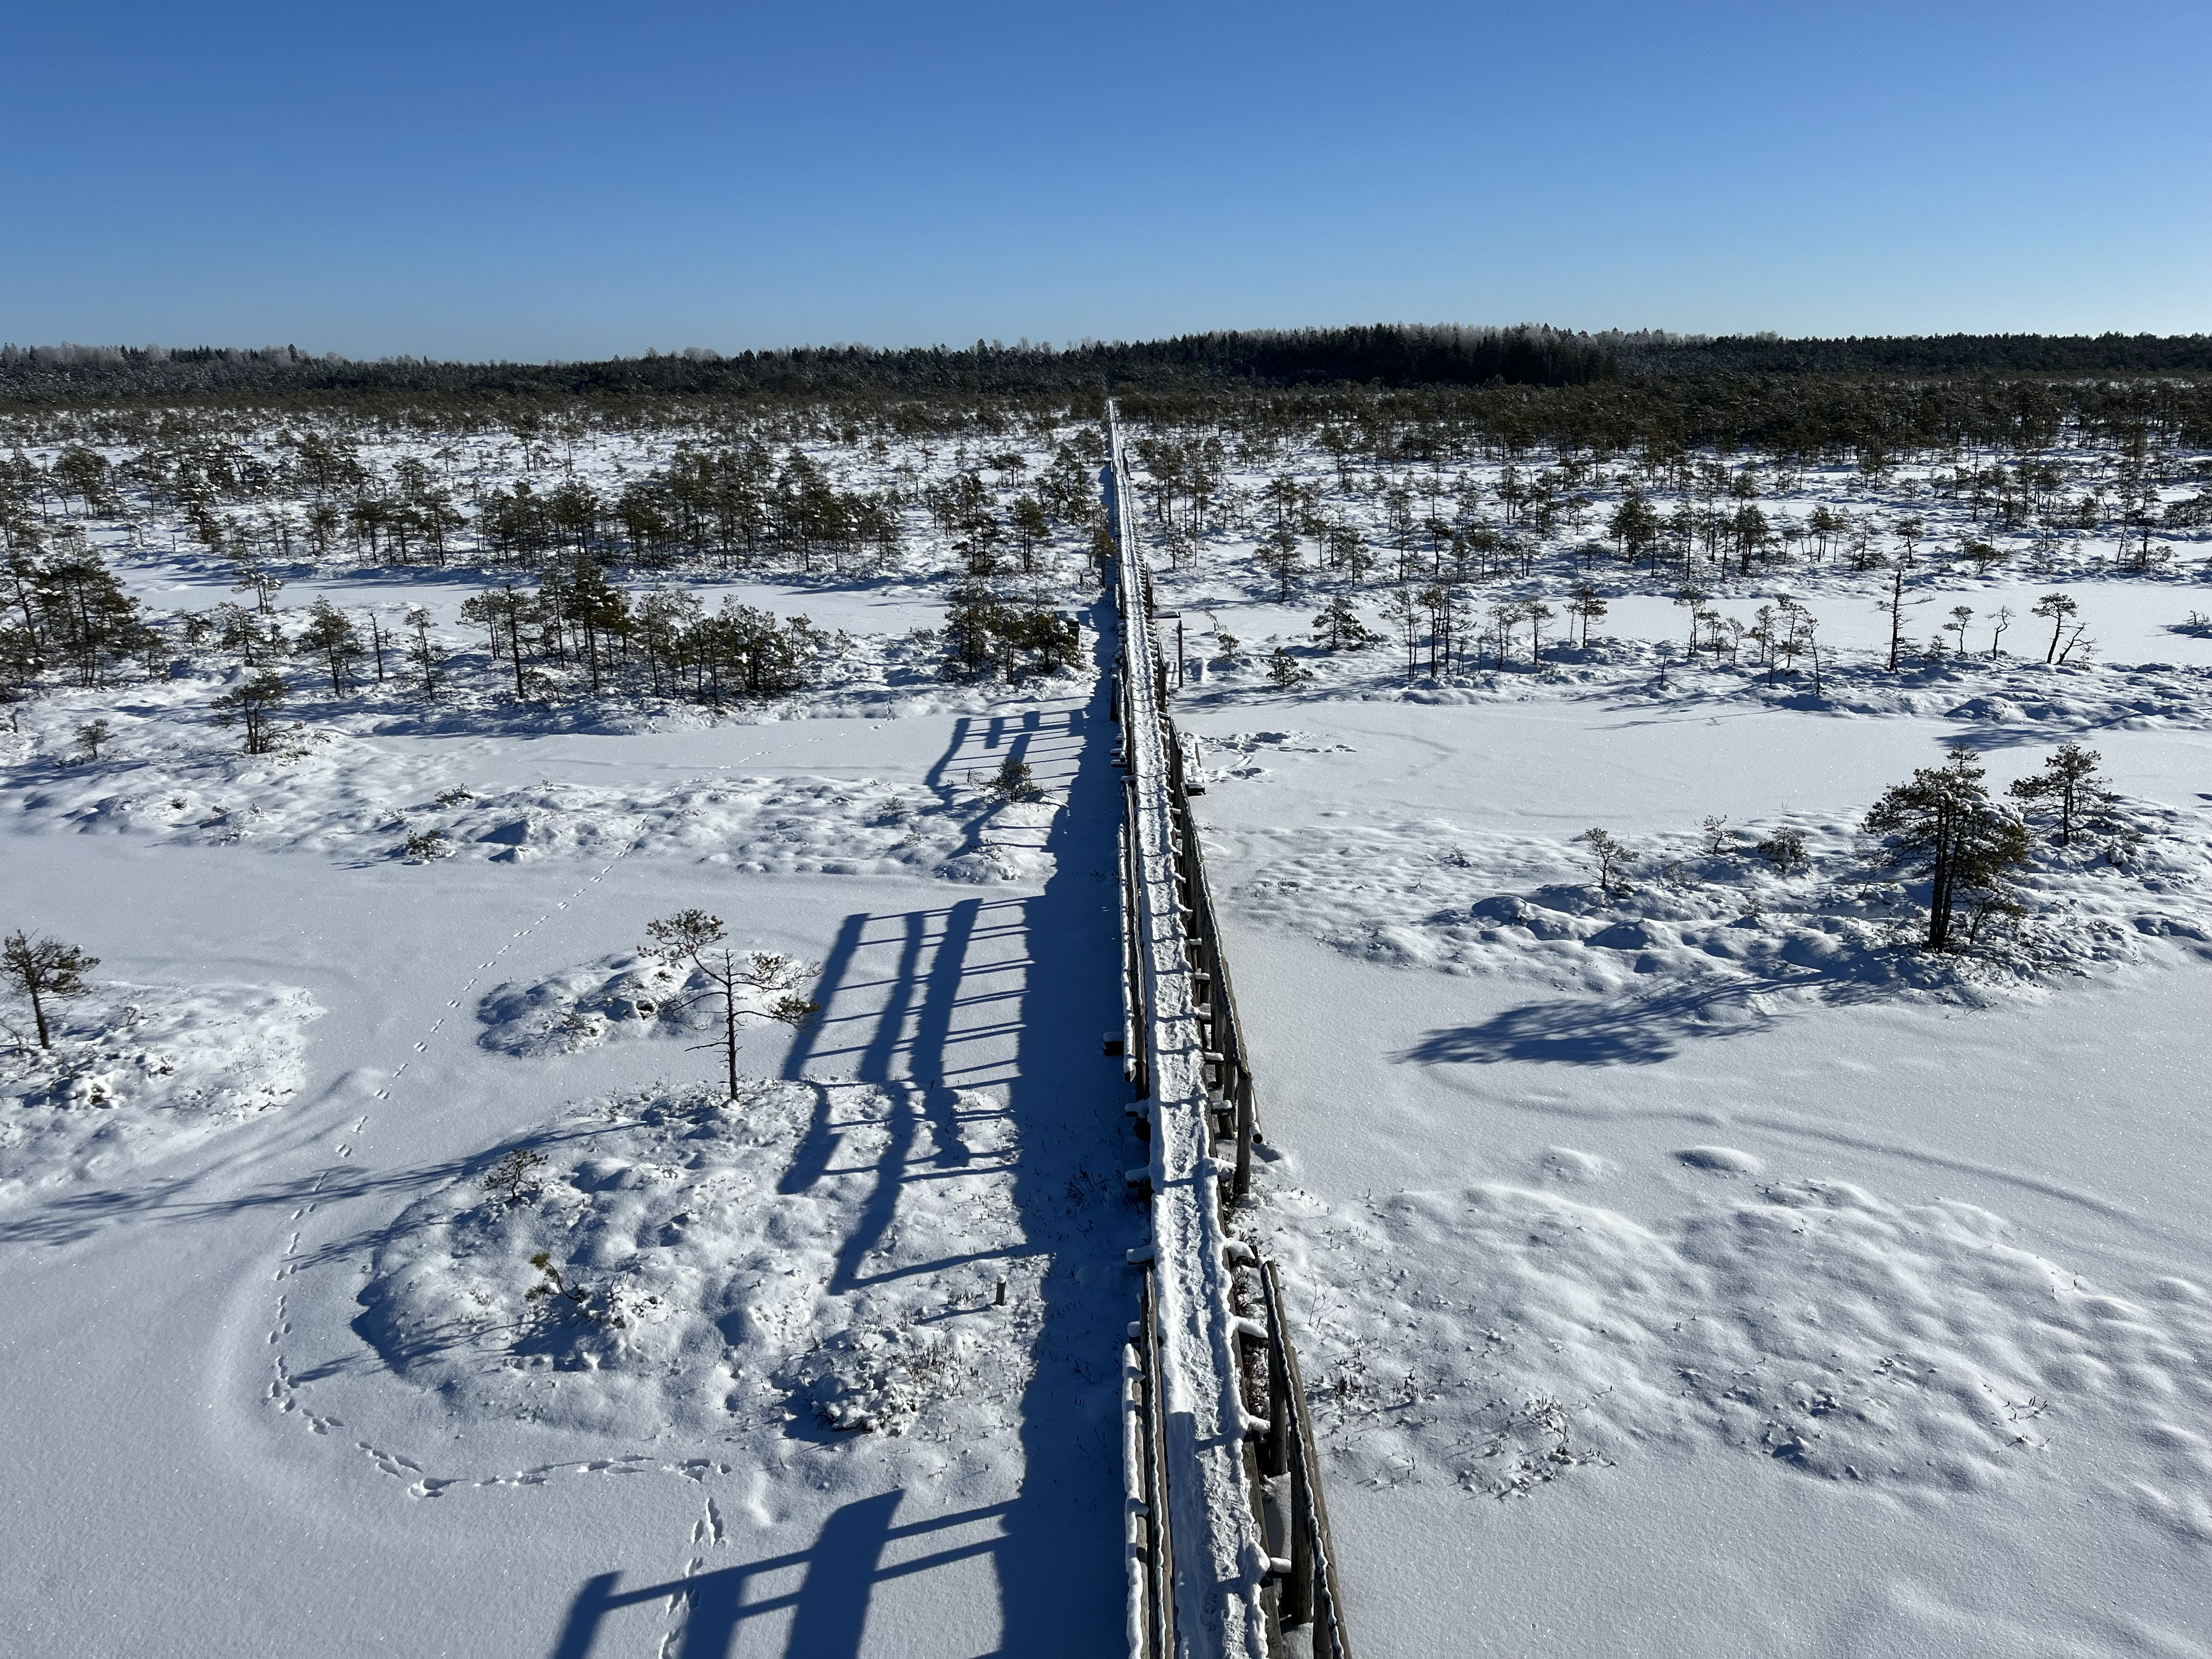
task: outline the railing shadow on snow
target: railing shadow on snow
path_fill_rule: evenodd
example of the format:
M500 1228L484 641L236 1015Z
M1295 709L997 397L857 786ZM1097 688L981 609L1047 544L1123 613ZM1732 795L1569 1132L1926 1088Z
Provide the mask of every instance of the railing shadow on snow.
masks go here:
M1044 1258L1030 1374L1018 1416L1023 1447L1021 1494L1006 1507L1006 1536L996 1542L1005 1652L1084 1647L1072 1628L1103 1633L1100 1651L1119 1647L1120 1588L1114 1565L1120 1515L1114 1426L1102 1408L1116 1385L1110 1355L1121 1322L1085 1282L1085 1265L1121 1272L1121 1240L1097 1212L1125 1210L1119 1080L1097 1042L1115 1008L1113 838L1121 790L1103 742L1090 741L1105 711L1105 635L1092 632L1101 681L1084 706L961 719L927 781L943 797L966 769L988 774L1008 757L1035 766L1039 781L1066 792L1065 805L1038 833L1053 866L1041 892L1000 898L981 894L926 910L855 914L844 920L812 994L823 1012L790 1046L783 1074L801 1083L834 1075L874 1084L891 1097L889 1143L874 1163L877 1184L840 1251L830 1291L840 1294L981 1259ZM871 1269L869 1255L888 1234L909 1184L1011 1169L1024 1242L971 1257ZM818 1089L817 1111L778 1188L802 1193L829 1175L859 1173L840 1161L843 1139L830 1091ZM1020 1134L1009 1164L977 1158L961 1127L986 1115L963 1091L997 1092Z
M589 1659L601 1630L625 1609L672 1601L680 1603L675 1659L731 1659L745 1622L788 1611L792 1621L782 1650L787 1659L858 1659L874 1589L881 1583L998 1553L1006 1541L1002 1534L951 1546L914 1559L884 1564L884 1553L896 1543L1003 1519L1011 1505L995 1504L901 1526L892 1524L904 1491L895 1489L846 1504L830 1514L811 1547L720 1570L623 1590L620 1573L600 1574L586 1581L570 1603L550 1659ZM798 1570L805 1574L796 1589L778 1594L757 1582Z

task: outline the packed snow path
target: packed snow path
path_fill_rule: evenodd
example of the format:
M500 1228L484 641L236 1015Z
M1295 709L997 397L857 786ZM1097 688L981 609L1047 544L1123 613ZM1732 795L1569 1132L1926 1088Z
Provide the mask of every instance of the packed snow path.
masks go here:
M812 722L623 738L550 737L477 762L555 784L796 773L919 796L1022 758L1058 810L992 817L939 877L732 871L689 855L342 866L314 850L157 845L125 835L11 834L3 858L8 917L95 946L108 973L138 982L295 984L327 1011L309 1033L307 1081L289 1103L149 1168L21 1197L0 1212L0 1415L14 1459L0 1546L17 1568L0 1594L1 1646L40 1656L251 1652L912 1655L1121 1650L1115 1364L1139 1223L1123 1194L1123 1084L1096 1040L1113 1018L1115 780L1103 699L1095 694L954 719ZM809 1284L755 1288L741 1316L808 1321L781 1339L799 1357L882 1330L962 1358L890 1432L839 1431L781 1375L732 1376L708 1421L690 1413L690 1351L664 1385L574 1323L582 1368L471 1359L482 1319L458 1290L441 1328L392 1323L432 1306L425 1261L495 1224L596 1226L660 1193L657 1165L580 1151L652 1145L714 1153L681 1181L767 1179L736 1218L771 1210ZM479 1042L488 994L634 947L647 919L693 903L723 914L737 939L819 963L820 1023L799 1036L749 1030L743 1066L820 1103L782 1128L776 1094L714 1139L683 1091L714 1065L678 1042L606 1044L531 1060ZM515 1145L545 1148L563 1180L535 1207L489 1216L481 1181L492 1156ZM600 1403L648 1384L667 1408L629 1427L597 1420ZM679 1276L686 1246L647 1243L638 1258Z

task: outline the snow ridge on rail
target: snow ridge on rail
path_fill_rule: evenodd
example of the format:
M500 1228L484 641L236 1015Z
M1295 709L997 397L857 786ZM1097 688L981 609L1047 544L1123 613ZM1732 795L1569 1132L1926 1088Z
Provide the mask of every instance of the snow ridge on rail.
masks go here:
M1272 1565L1248 1483L1245 1443L1251 1425L1240 1395L1239 1320L1231 1304L1235 1254L1221 1217L1206 1060L1176 878L1170 774L1159 702L1159 665L1121 438L1109 410L1110 481L1122 624L1123 756L1130 794L1125 867L1133 946L1130 968L1139 1012L1131 1035L1149 1085L1152 1322L1156 1326L1169 1535L1172 1554L1174 1650L1192 1659L1267 1659L1270 1644L1261 1590ZM1132 1576L1132 1638L1139 1636L1139 1578Z

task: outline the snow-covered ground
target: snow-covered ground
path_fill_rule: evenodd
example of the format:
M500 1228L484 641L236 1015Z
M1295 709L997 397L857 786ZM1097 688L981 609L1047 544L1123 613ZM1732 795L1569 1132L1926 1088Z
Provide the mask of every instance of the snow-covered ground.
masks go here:
M465 527L443 568L306 551L310 489L289 475L222 516L268 561L289 634L319 597L392 632L419 605L447 678L428 701L404 668L334 695L311 656L285 656L278 751L248 758L212 706L252 671L178 614L255 602L179 506L129 486L112 513L52 503L161 620L161 652L105 686L47 681L0 734L0 929L55 934L100 956L93 997L62 1008L55 1054L0 1061L0 1428L9 1446L0 1646L35 1655L246 1652L946 1654L1120 1649L1118 1361L1141 1221L1121 1173L1140 1158L1100 1035L1115 1024L1113 779L1083 533L1066 527L1002 591L1085 615L1085 672L1023 688L939 678L945 605L963 565L918 494L962 471L1041 477L1069 427L958 442L784 433L842 488L899 495L902 551L733 571L714 558L611 569L615 581L811 619L808 684L764 702L589 690L573 657L526 702L461 605L501 579ZM2128 570L2116 530L2004 525L1939 486L1932 459L1876 479L1818 467L1746 486L1770 521L1925 520L1899 672L1889 671L1888 574L1807 539L1747 576L1697 566L1708 619L1692 656L1680 568L1589 551L1629 482L1626 461L1559 487L1589 502L1465 588L1464 650L1434 669L1392 621L1394 486L1422 513L1500 514L1498 459L1413 467L1232 440L1215 519L1158 573L1188 660L1174 713L1204 744L1208 832L1270 1142L1251 1226L1283 1261L1322 1422L1354 1634L1370 1654L2212 1653L2212 1273L2204 1013L2212 988L2212 594L2203 527L2169 512L2151 568ZM1956 962L1906 949L1914 910L1856 828L1882 789L1963 744L2005 785L2069 740L2098 749L2119 799L2081 846L2039 851L2024 927ZM817 965L810 1029L745 1020L739 1102L723 1101L712 1010L678 1009L640 951L648 921L695 905L723 917L734 943ZM353 423L360 453L388 475L415 460L463 502L521 478L618 492L675 453L666 432L416 435ZM1289 601L1255 556L1278 476L1364 538L1376 568L1353 583L1304 541ZM1609 608L1574 645L1563 613L1484 641L1492 606L1565 602L1586 580ZM1749 627L1785 595L1818 617L1818 651L1767 661ZM2063 590L2098 648L2049 665L2038 601ZM2115 488L2117 457L2075 445L2048 455L2069 497ZM1340 592L1380 643L1322 652L1310 619ZM1598 891L1583 833L1615 834L1636 860L1622 891ZM2204 457L2174 456L2160 506L2201 490ZM283 462L273 428L239 423L238 455ZM1040 797L994 784L1009 757L1032 766ZM1785 829L1804 836L1804 863L1755 850Z
M321 1006L296 1093L143 1170L93 1164L70 1188L21 1193L1 1210L11 1559L37 1564L5 1593L19 1652L573 1651L653 1653L685 1619L796 1650L963 1653L1069 1640L1116 1646L1119 1479L1112 1391L1138 1218L1126 1205L1119 1072L1097 1048L1115 1008L1103 750L1080 745L1085 699L1032 708L1031 763L1058 799L1092 799L1032 833L1044 879L739 871L690 851L352 865L306 849L169 844L129 836L11 836L5 882L11 915L104 948L100 973L137 981L289 981ZM633 945L648 919L693 903L717 909L741 941L824 963L811 1033L748 1028L740 1064L761 1082L735 1110L697 1086L720 1063L675 1038L532 1057L483 1044L482 998ZM985 764L984 726L934 719L906 731L908 788L965 738ZM549 1158L544 1194L502 1206L483 1180L518 1146ZM535 757L553 775L608 765L582 742ZM585 1301L537 1297L538 1253ZM690 759L710 771L722 743L699 737Z
M0 1202L84 1182L127 1178L137 1164L153 1164L226 1126L281 1107L304 1079L304 1025L320 1012L303 993L287 988L168 984L136 986L106 982L92 1006L67 1002L49 1017L56 1027L51 1048L35 1047L27 1023L0 1063L0 1085L11 1109L0 1116Z
M43 691L0 736L0 921L98 954L93 998L64 1004L55 1054L0 1064L0 1422L11 1463L0 1520L0 1647L29 1656L268 1652L972 1654L1121 1647L1119 1355L1141 1223L1120 1172L1137 1154L1101 1033L1115 1022L1113 784L1095 663L1096 586L1077 581L1055 597L1085 618L1084 672L1024 686L945 683L912 631L939 623L946 583L928 569L906 585L745 593L855 636L806 690L719 711L674 698L506 702L457 611L480 578L437 585L433 608L457 678L434 707L398 682L330 697L308 663L279 662L294 690L279 753L248 758L208 707L239 666L187 652L161 677ZM803 1029L744 1018L739 1100L724 1101L715 1010L641 1019L635 995L647 921L692 906L719 915L737 947L788 956L823 1012ZM134 591L204 607L228 596L158 536L121 562ZM374 575L298 568L282 603L368 605ZM116 735L96 761L71 751L76 727L104 717ZM1009 757L1030 766L1036 793L992 787Z
M2212 675L2201 637L2168 629L2205 603L2201 586L2108 576L2073 587L2106 646L2094 665L2049 666L2033 651L1887 666L1883 572L1787 583L1821 614L1825 683L1685 658L1680 608L1620 588L1589 642L1497 669L1408 681L1392 643L1333 656L1310 647L1316 598L1284 607L1225 538L1159 583L1193 661L1175 712L1203 749L1206 836L1273 1150L1251 1230L1284 1262L1329 1457L1330 1502L1357 1632L1397 1654L2212 1653L2212 1210L2203 1176L2212 1163ZM2096 748L2118 798L2102 842L2057 849L2041 824L2025 925L2004 945L1947 960L1912 950L1921 913L1858 826L1882 789L1966 746L2000 789L2069 740ZM1603 892L1583 834L1595 825L1625 842L1635 862L1620 891ZM2033 602L1957 576L1932 610ZM1783 868L1754 848L1785 829L1802 834L1805 860ZM1310 676L1285 686L1266 672L1279 643ZM1214 627L1242 641L1240 661L1216 654Z

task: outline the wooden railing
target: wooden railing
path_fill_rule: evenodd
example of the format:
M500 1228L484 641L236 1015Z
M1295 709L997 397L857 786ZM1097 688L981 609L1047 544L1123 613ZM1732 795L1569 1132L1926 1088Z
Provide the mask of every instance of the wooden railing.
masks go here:
M1299 1369L1284 1316L1279 1269L1273 1261L1261 1261L1257 1267L1264 1310L1264 1346L1269 1412L1258 1462L1267 1486L1267 1528L1271 1550L1286 1544L1286 1552L1273 1562L1278 1622L1285 1628L1311 1624L1315 1659L1349 1659L1337 1565L1319 1473L1317 1444Z
M1170 689L1155 637L1152 579L1132 520L1136 510L1118 430L1110 432L1121 646L1113 684L1118 762L1127 769L1121 848L1124 1017L1121 1047L1139 1133L1153 1144L1153 1161L1130 1177L1148 1184L1155 1210L1154 1245L1130 1253L1146 1272L1124 1368L1126 1490L1130 1514L1128 1636L1133 1659L1211 1659L1214 1654L1285 1653L1284 1631L1310 1626L1316 1659L1352 1659L1311 1420L1284 1312L1279 1270L1226 1233L1226 1213L1249 1197L1258 1125L1253 1059L1240 1020L1195 816L1183 743L1164 711ZM1172 1432L1165 1355L1218 1356L1220 1426L1242 1444L1235 1475L1199 1464L1207 1437ZM1207 1611L1226 1559L1246 1576L1236 1599L1246 1615L1204 1627L1176 1614L1182 1589ZM1200 1287L1212 1300L1212 1320L1185 1304L1164 1333L1159 1297L1163 1274L1175 1274L1180 1297ZM1179 1140L1172 1168L1165 1145L1170 1111L1203 1115L1203 1133ZM1164 1262L1153 1253L1172 1239L1194 1240L1206 1261ZM1204 1541L1173 1535L1170 1513L1203 1522L1216 1535ZM1203 1210L1194 1228L1188 1208L1169 1221L1158 1206L1195 1202ZM1224 1142L1236 1148L1231 1172L1218 1172ZM1222 1333L1217 1346L1196 1340L1208 1328ZM1231 1554L1231 1535L1248 1540Z
M1125 1364L1124 1400L1127 1440L1125 1449L1132 1577L1128 1639L1132 1655L1170 1656L1176 1651L1171 1532L1167 1493L1166 1425L1154 1280L1148 1267L1144 1277L1139 1320L1133 1322Z

